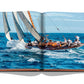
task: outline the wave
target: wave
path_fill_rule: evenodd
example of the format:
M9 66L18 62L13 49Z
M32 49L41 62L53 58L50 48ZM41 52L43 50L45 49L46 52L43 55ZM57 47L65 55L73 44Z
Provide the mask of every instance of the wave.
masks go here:
M84 65L84 60L73 60L78 63L83 63Z
M7 47L12 47L10 48L15 50L16 49L20 49L24 50L25 48L25 43L18 40L11 40L13 41L8 41L7 43Z
M18 40L13 40L11 41L7 41L6 48L5 47L2 51L1 49L0 52L8 53L7 52L9 53L10 52L21 52L26 51L25 44L25 43Z
M84 50L82 49L69 49L68 52L60 52L50 51L50 50L45 52L45 53L43 54L49 58L62 59L80 59L82 55L83 57L84 53Z
M67 50L71 53L76 53L77 55L77 52L75 50L71 49Z
M35 54L33 53L37 54L41 54L41 49L37 48L34 47L30 49L26 49L25 46L27 44L18 40L11 40L13 41L8 41L6 45L6 46L7 47L2 50L1 48L0 52L3 53L25 53L23 54L28 53L26 54L31 53Z
M38 62L40 61L33 58L31 58L26 61L31 62Z

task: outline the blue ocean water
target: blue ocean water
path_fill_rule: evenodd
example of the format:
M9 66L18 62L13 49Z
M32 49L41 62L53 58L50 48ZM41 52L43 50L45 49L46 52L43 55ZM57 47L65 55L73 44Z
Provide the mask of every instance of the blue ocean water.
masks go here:
M84 45L83 47L71 49L63 51L58 51L56 50L52 51L54 50L49 50L44 53L44 65L43 63L44 67L43 65L44 69L84 69ZM82 33L50 33L48 38L53 40L54 42L54 40L59 41L57 40L64 41L63 36L67 37L65 38L67 39L71 39L73 42L75 39L75 37L77 34L80 38L80 40L83 44L84 42L84 34Z
M0 69L25 69L29 68L34 69L38 69L43 68L40 66L43 66L44 69L84 69L84 46L79 48L72 49L60 51L54 50L43 50L36 48L29 49L25 49L24 44L20 42L15 41L11 41L9 42L6 38L4 33L0 33ZM48 35L48 38L54 41L56 40L57 41L64 41L63 36L63 35L67 38L65 39L69 39L69 38L73 41L75 40L75 36L77 35L80 36L80 40L83 44L84 42L84 34L82 33L45 33L45 35ZM28 34L30 35L25 34L26 37L25 40L27 43L28 39L31 39L32 41L36 40L32 37L32 35ZM11 37L13 37L13 39L18 40L17 34L15 33L11 33ZM42 53L43 55L43 60L42 57Z
M41 63L40 54L37 54L41 52L41 51L40 49L38 53L38 49L34 50L36 49L30 49L32 50L25 49L24 45L21 43L17 42L18 38L16 33L11 33L11 38L12 36L14 40L17 40L15 41L8 41L6 38L4 33L0 33L0 69L31 69L29 68L34 69L40 69ZM28 37L25 38L29 38L30 36L31 40L34 39L31 35ZM27 42L27 39L24 40ZM27 33L26 36L28 36Z

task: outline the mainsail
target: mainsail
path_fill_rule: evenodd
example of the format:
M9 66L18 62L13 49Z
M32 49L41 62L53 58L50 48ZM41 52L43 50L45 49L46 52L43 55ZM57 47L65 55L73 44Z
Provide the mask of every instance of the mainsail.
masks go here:
M23 13L29 22L32 24L29 16L27 11L23 11Z
M24 37L24 34L19 24L18 17L17 18L17 13L15 11L14 13L12 12L14 22L17 33L19 40L24 42L24 38L23 40Z
M11 40L11 38L9 33L10 29L7 18L7 13L5 12L3 12L3 17L4 29L6 37L8 40Z
M21 19L30 32L35 38L38 42L39 41L41 40L41 36L39 34L33 27L27 17L27 16L25 12L17 12L19 15Z

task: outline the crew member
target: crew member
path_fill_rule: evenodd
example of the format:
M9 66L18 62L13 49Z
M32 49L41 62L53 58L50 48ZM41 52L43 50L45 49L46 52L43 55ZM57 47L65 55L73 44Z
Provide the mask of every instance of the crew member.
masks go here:
M68 39L67 44L68 42L68 46L71 46L72 42L72 40Z
M33 42L32 43L33 46L37 46L38 44L38 42L36 40Z
M28 46L32 46L31 40L30 42L29 40Z
M13 40L13 38L11 36L11 40Z
M74 42L74 45L77 45L75 46L80 45L81 42L80 41L76 39Z
M48 40L50 41L45 45L49 46L52 46L53 43L52 40Z
M52 44L53 47L57 47L57 42L55 40Z
M79 41L80 37L79 36L75 36L77 41Z

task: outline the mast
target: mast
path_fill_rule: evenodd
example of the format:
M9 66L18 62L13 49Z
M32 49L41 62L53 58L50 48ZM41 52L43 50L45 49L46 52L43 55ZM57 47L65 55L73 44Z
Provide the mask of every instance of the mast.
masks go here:
M19 15L21 19L30 32L38 42L39 41L41 40L41 36L39 34L33 27L29 21L26 15L22 12L17 12Z
M31 23L33 27L34 28L35 28L31 15L29 10L28 13Z
M7 18L7 13L5 12L3 12L3 17L4 29L6 37L9 41L11 40L10 33L9 35L10 29Z
M16 30L19 40L24 42L24 38L23 40L24 37L24 34L19 24L18 17L17 18L17 13L15 11L14 13L12 12L14 22Z

